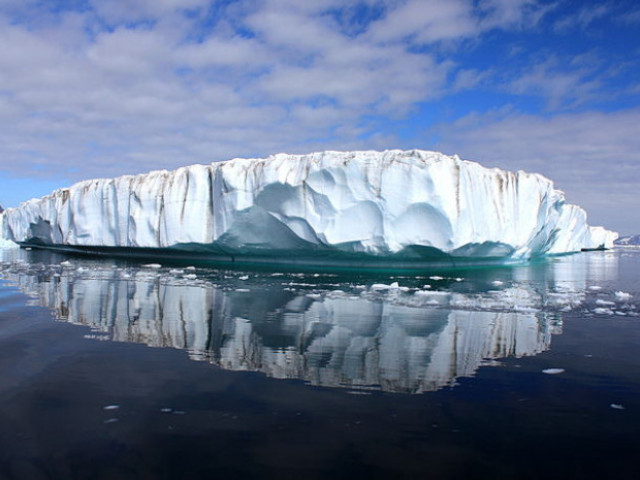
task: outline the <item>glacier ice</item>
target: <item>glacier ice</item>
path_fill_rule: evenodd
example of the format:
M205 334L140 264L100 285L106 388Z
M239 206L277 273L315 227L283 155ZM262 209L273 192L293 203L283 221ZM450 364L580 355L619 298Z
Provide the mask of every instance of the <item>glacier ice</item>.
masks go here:
M536 255L564 253L611 246L618 235L601 227L589 227L583 209L566 203L562 192L554 189L551 181L537 174L504 171L436 152L392 150L388 151L324 152L302 155L279 154L262 159L236 159L204 165L185 166L174 171L155 171L142 175L84 181L0 213L1 236L21 244L38 244L72 249L115 248L160 249L183 252L198 252L213 259L273 258L283 262L315 262L319 264L337 262L397 261L409 266L425 261L473 258L509 260L526 259Z

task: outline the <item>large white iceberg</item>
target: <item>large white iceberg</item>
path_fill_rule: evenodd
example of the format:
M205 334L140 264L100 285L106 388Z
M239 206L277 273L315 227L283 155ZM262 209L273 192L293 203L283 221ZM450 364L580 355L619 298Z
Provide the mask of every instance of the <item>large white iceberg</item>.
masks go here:
M583 209L565 202L564 193L553 188L553 183L542 175L485 168L476 163L433 151L391 151L325 152L302 155L279 154L263 159L240 159L115 178L84 181L7 210L0 215L2 237L23 244L36 244L83 250L134 249L168 249L174 252L198 252L213 259L236 261L248 258L287 262L339 263L344 262L399 262L406 266L442 259L526 259L533 256L611 247L617 235L600 227L589 227Z

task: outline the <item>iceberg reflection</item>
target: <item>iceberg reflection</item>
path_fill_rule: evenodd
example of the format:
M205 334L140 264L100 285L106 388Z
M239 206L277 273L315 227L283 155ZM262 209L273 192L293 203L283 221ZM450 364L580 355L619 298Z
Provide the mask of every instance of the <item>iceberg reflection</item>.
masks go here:
M311 384L334 387L377 389L394 392L415 393L435 390L453 384L458 377L472 376L479 367L501 358L534 355L549 348L552 334L561 332L561 307L580 305L584 300L586 279L568 275L572 260L561 263L560 273L552 263L542 268L548 273L531 284L529 278L542 273L505 270L512 278L509 287L484 291L437 291L384 289L358 286L354 290L283 288L283 282L264 275L254 282L219 271L202 280L179 270L122 267L107 264L74 261L72 265L14 262L3 264L3 277L31 295L34 303L52 309L59 320L91 327L93 338L188 350L191 359L208 361L225 369L261 372L271 377L283 379L301 379ZM616 268L609 264L596 270L603 276ZM512 279L519 275L528 278L517 283ZM578 273L584 267L578 261Z

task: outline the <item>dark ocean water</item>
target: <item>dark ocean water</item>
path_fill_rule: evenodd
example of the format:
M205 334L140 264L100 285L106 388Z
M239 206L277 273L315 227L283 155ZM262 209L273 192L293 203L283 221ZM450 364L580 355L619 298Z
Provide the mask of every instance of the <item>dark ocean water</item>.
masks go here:
M525 266L426 272L420 276L379 276L248 272L137 264L132 261L90 260L38 251L0 250L0 479L219 478L431 478L544 479L638 478L640 414L640 250L622 249L561 257Z

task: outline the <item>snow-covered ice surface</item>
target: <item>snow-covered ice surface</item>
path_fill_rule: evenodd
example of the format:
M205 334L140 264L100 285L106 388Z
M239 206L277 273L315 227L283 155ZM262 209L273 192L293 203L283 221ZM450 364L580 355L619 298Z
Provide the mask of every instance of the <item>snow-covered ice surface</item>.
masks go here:
M70 247L171 248L235 261L237 256L270 256L283 263L314 260L320 263L389 259L406 262L432 261L444 258L486 258L512 260L611 246L617 235L600 227L588 227L583 209L566 203L562 192L554 189L551 181L539 175L485 168L478 164L430 151L395 151L327 152L298 156L281 154L262 159L238 159L206 165L194 165L171 171L157 171L142 175L85 181L5 211L0 217L1 236L9 240Z
M515 267L474 268L452 272L439 271L421 276L409 275L382 276L264 272L254 272L71 258L45 251L0 250L0 277L32 297L32 304L51 308L59 320L90 327L88 339L133 342L187 350L192 359L207 361L227 369L258 371L275 378L300 378L314 385L417 393L454 385L460 377L471 376L480 368L503 358L533 356L550 348L553 336L562 333L565 315L585 321L593 317L639 322L640 287L636 272L640 262L640 254L619 251L583 253ZM618 281L627 269L633 280ZM562 364L549 367L562 369Z

